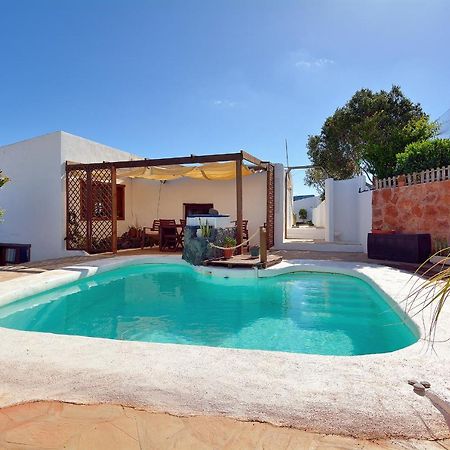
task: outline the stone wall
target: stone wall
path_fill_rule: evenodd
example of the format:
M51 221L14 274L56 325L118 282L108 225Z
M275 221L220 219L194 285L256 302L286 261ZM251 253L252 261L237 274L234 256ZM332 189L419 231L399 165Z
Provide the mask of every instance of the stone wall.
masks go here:
M390 188L380 189L373 191L372 204L372 229L383 229L387 228L406 233L430 233L433 240L446 238L450 245L450 180Z

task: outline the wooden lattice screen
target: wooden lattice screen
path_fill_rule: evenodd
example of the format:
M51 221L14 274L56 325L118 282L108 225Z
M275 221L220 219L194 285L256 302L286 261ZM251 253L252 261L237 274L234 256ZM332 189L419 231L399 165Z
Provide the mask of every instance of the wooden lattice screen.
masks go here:
M274 246L274 233L275 211L275 184L274 167L270 162L267 166L267 195L266 218L267 244L268 249Z
M113 209L113 186L115 186L115 175L112 168L89 168L72 170L69 165L66 172L66 246L67 250L82 250L92 253L113 251L113 235L115 224L115 215Z

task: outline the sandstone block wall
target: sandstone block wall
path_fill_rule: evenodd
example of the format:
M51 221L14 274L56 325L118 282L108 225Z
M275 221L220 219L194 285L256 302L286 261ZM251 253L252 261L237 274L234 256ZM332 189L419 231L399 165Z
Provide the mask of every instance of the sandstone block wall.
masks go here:
M403 233L430 233L433 240L446 238L450 246L450 180L443 181L391 188L380 189L373 191L372 202L372 229L390 228Z

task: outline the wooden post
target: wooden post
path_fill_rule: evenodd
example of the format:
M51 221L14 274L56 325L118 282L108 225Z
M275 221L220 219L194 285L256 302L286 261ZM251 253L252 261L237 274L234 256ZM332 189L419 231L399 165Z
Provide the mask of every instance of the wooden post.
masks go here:
M65 244L66 250L67 250L71 249L72 243L72 236L70 236L69 216L70 212L69 205L70 192L69 175L68 164L66 160L65 165L65 186L66 190L65 203L66 209L65 207L66 213L66 235Z
M237 221L236 220L237 230L237 243L238 245L242 243L243 229L243 200L242 177L242 160L236 160L236 201L237 213L236 217ZM237 249L237 253L241 255L243 251L242 246Z
M111 216L112 224L111 250L115 255L117 252L117 184L116 169L113 164L111 167L111 178L112 200L112 218Z
M92 177L92 169L88 168L86 170L86 218L87 250L88 254L92 252L92 231L93 209L93 200Z
M267 263L267 240L266 231L265 227L261 226L260 227L260 261L263 266Z

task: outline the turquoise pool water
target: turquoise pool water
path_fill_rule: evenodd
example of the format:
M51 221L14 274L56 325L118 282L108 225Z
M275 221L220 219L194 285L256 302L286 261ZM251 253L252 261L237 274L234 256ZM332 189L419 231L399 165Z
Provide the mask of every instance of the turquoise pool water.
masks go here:
M199 274L187 266L163 264L149 264L132 266L111 271L42 293L0 308L0 326L14 329L127 340L267 350L328 355L356 355L388 352L413 344L417 338L403 320L370 285L355 277L326 273L298 273L258 279L225 279Z

